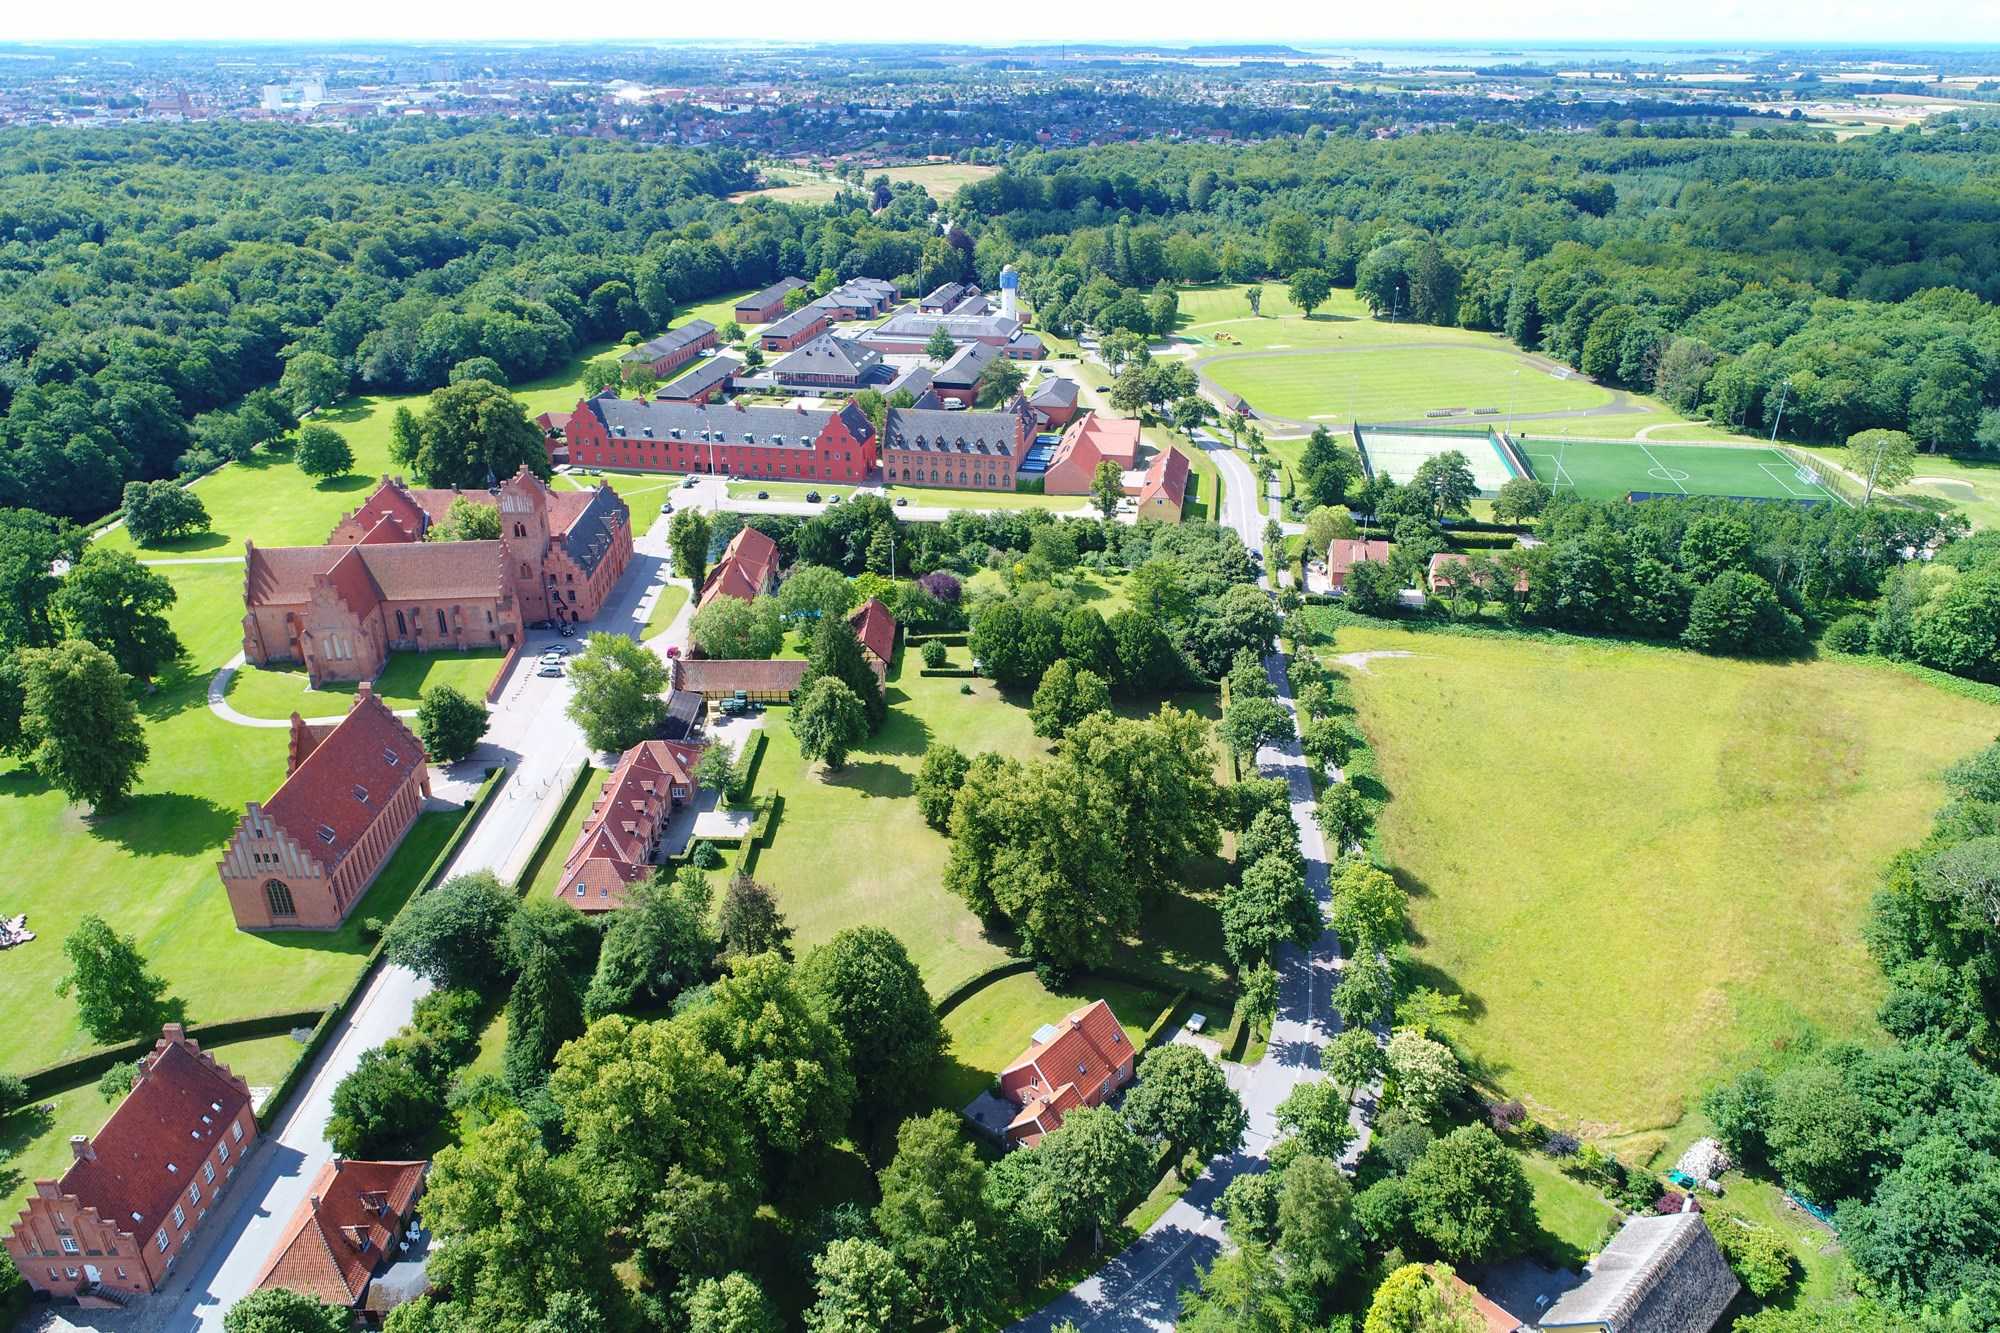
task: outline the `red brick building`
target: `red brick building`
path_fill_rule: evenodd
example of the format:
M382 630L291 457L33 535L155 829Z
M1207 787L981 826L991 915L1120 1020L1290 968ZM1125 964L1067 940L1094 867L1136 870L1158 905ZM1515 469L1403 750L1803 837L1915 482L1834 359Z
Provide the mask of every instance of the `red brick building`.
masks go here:
M1065 431L1044 475L1044 492L1053 495L1090 495L1098 464L1111 460L1123 473L1137 468L1141 436L1140 423L1135 419L1106 417L1096 413L1089 413L1073 421Z
M608 485L591 492L557 492L525 469L494 491L423 490L385 476L368 500L341 520L323 546L259 548L246 540L244 654L249 663L302 662L311 682L373 679L394 651L509 647L521 640L524 626L546 621L593 619L631 559L632 535L628 508ZM427 543L423 535L460 499L500 509L499 540Z
M1383 540L1337 539L1330 544L1327 561L1328 577L1332 590L1344 593L1348 572L1356 565L1369 562L1384 563L1389 560L1392 550L1392 543Z
M834 409L627 400L611 394L580 401L568 424L571 460L578 465L644 471L716 473L749 479L802 480L860 483L867 478L876 461L876 433L866 414L851 404Z
M424 1186L428 1163L421 1161L366 1161L335 1158L321 1168L263 1266L252 1290L281 1288L312 1296L332 1305L362 1308L372 1279L385 1267L397 1261L398 1247Z
M704 607L719 596L730 596L749 601L775 591L781 555L771 538L757 529L746 526L738 531L726 547L723 556L705 578L697 603L697 608Z
M741 325L759 325L774 321L785 313L785 298L792 291L808 286L801 278L787 276L769 287L739 301L733 309L733 318Z
M657 864L661 837L674 810L695 799L698 789L694 776L702 746L652 739L627 750L601 791L566 860L556 895L581 911L594 913L623 907L630 887L651 877Z
M217 867L240 930L336 928L363 896L416 819L430 791L425 753L419 740L363 682L347 715L332 727L313 726L292 715L287 778L265 803L250 802Z
M167 1024L153 1051L141 1061L138 1080L94 1138L72 1136L73 1161L59 1180L37 1180L5 1247L33 1290L99 1308L121 1304L123 1299L157 1291L211 1208L227 1188L259 1132L246 1083L187 1038L180 1024Z
M717 329L707 320L694 320L631 349L620 357L621 374L628 379L646 367L655 378L663 379L699 356L702 351L715 348L718 344Z
M762 330L759 335L763 349L767 352L790 352L826 332L831 324L831 313L827 308L808 305L782 317Z
M850 616L849 623L854 630L865 659L880 680L885 680L894 655L898 625L881 599L872 597Z
M1060 1125L1068 1111L1078 1106L1097 1106L1132 1080L1135 1059L1131 1044L1109 1006L1100 999L1039 1030L1028 1050L1000 1074L1002 1095L1021 1108L1005 1130L1006 1146L1032 1146Z
M903 484L1014 491L1018 468L1035 438L1036 416L1019 394L1006 409L985 412L911 408L895 408L888 411L883 446L883 471L886 482Z

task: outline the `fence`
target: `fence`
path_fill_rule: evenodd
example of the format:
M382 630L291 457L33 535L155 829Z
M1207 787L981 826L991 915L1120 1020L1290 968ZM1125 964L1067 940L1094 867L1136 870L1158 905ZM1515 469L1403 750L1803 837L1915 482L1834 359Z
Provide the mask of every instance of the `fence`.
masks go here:
M1778 452L1791 462L1813 475L1820 485L1836 498L1851 508L1861 508L1863 490L1838 469L1829 465L1819 458L1787 445L1774 445Z

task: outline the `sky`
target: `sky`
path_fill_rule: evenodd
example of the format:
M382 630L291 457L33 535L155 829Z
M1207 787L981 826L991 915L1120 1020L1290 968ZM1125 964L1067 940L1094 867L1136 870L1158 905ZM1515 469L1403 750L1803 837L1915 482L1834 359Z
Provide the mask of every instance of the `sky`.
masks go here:
M33 4L20 0L0 26L0 41L85 40L438 40L759 39L832 41L1119 42L1289 42L1310 44L1575 42L1581 44L1633 41L1738 45L2000 41L2000 0L1543 0L1510 6L1489 0L1402 0L1392 5L1286 0L1231 7L1212 0L1092 0L1082 4L955 4L934 0L875 0L859 5L830 5L821 0L760 0L754 6L716 3L552 5L540 0L347 0L335 4L273 3L269 0L201 0L189 5L164 5L155 0L99 0L87 5Z

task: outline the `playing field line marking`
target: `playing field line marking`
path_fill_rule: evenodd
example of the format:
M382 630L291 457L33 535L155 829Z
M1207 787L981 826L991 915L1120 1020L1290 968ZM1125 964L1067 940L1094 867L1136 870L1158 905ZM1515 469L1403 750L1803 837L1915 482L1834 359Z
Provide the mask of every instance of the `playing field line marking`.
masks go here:
M1782 465L1762 462L1758 465L1772 481L1784 490L1786 498L1820 500L1828 497L1829 492L1817 482L1803 490L1795 489L1800 469L1788 461Z
M1557 455L1528 452L1524 451L1525 456L1530 460L1531 464L1546 463L1551 464L1550 471L1553 479L1545 483L1554 488L1568 486L1574 489L1575 485Z
M1684 495L1689 494L1686 488L1679 480L1674 477L1674 469L1669 468L1656 457L1645 444L1641 443L1637 445L1653 464L1661 472L1663 479L1671 480Z

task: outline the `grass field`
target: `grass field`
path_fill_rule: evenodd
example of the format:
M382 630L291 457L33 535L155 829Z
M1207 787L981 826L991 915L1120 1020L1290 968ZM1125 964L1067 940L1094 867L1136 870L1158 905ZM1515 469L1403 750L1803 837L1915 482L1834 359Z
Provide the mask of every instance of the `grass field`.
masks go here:
M594 769L588 772L552 827L552 834L544 841L542 854L523 873L521 888L523 897L553 896L560 883L564 862L596 800L610 776L610 770Z
M1223 389L1244 396L1260 413L1301 421L1350 422L1422 420L1432 409L1485 409L1522 416L1600 406L1611 401L1612 392L1577 376L1558 377L1523 360L1518 353L1501 346L1384 347L1360 346L1345 350L1293 351L1210 361L1203 369Z
M815 492L825 501L836 495L844 497L852 494L853 486L845 484L837 486L803 482L747 481L728 483L727 495L733 499L755 499L761 491L769 499L786 501L805 502L808 492Z
M662 585L641 634L642 639L648 639L664 631L687 603L691 594L690 586L684 582L674 581Z
M864 179L870 183L880 174L894 183L917 181L937 202L948 202L961 186L996 175L999 167L959 163L938 163L868 170ZM756 197L796 204L818 204L833 201L843 187L854 188L849 184L817 173L794 167L767 167L762 170L765 178L786 183L728 196L732 203Z
M1378 830L1380 855L1411 891L1419 977L1466 996L1471 1017L1453 1033L1488 1082L1530 1102L1541 1116L1607 1136L1674 1126L1701 1088L1731 1064L1813 1024L1831 1033L1868 1033L1881 983L1859 935L1864 908L1882 864L1921 833L1941 797L1939 770L2000 730L2000 709L1950 694L1890 670L1833 661L1773 664L1720 660L1669 650L1343 627L1334 652L1396 648L1417 654L1348 673L1389 799Z
M1750 497L1821 502L1831 494L1815 480L1801 476L1801 469L1776 449L1637 441L1622 443L1552 440L1523 436L1518 441L1538 479L1559 491L1570 491L1590 499L1617 500L1632 492Z
M1534 1193L1534 1209L1537 1222L1553 1243L1557 1254L1575 1263L1598 1251L1617 1223L1618 1214L1598 1191L1567 1176L1551 1160L1532 1152L1518 1154Z
M1099 998L1107 1001L1135 1050L1142 1045L1146 1031L1173 999L1164 989L1141 986L1085 975L1057 994L1046 989L1031 972L1001 979L969 998L944 1018L952 1046L933 1079L932 1094L938 1105L958 1111L988 1087L1001 1070L1022 1053L1034 1031Z
M425 688L441 684L451 686L475 701L482 700L505 655L496 648L463 652L393 653L381 676L373 684L374 693L393 709L415 709ZM331 682L320 688L310 688L303 667L245 667L233 674L227 693L230 704L240 711L253 717L283 719L296 712L307 718L337 716L346 712L356 692L355 682Z
M1043 509L1059 513L1079 513L1091 504L1088 496L1054 496L1014 491L988 491L934 487L886 485L881 490L892 500L907 499L912 507L1012 510Z

